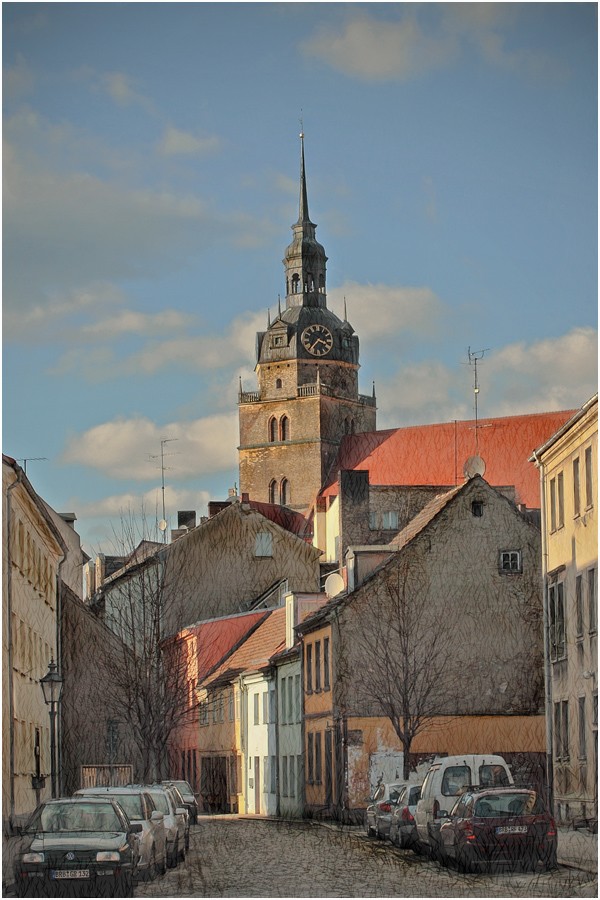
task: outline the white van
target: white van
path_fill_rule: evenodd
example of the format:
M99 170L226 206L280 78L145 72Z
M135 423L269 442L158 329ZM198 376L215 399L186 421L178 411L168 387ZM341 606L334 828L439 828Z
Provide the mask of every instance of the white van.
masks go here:
M471 754L442 757L435 757L424 779L415 815L416 827L420 846L427 849L435 857L439 856L439 831L442 813L448 814L466 787L471 786L513 785L513 779L508 766L503 757L496 755Z

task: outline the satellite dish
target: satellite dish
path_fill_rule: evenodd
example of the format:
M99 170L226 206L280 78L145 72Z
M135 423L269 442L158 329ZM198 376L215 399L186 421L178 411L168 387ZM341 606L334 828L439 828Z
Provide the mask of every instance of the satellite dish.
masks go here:
M167 525L167 521L163 519L161 519L158 524L159 529L161 532L165 532L168 526Z
M463 473L466 478L470 479L477 475L483 477L486 467L484 460L480 456L476 455L468 458L463 467Z
M334 572L327 576L324 585L324 590L328 598L336 597L345 587L344 580L340 574Z

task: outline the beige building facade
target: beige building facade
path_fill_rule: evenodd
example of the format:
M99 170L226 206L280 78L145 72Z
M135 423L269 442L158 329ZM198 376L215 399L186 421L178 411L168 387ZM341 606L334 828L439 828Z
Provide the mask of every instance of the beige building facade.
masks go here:
M535 452L532 458L539 468L543 501L542 514L542 549L545 608L546 709L548 766L557 817L562 821L597 817L597 710L598 706L597 663L597 578L598 556L597 503L598 468L598 399L596 394L569 421Z

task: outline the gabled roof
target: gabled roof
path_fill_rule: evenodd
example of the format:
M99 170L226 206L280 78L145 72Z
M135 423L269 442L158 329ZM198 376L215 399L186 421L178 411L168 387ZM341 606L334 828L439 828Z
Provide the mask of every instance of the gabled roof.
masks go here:
M251 633L264 621L268 614L263 609L259 612L253 612L213 619L188 627L180 634L184 636L192 634L197 640L198 652L197 656L198 674L198 679L202 680L210 670L230 656Z
M227 683L242 674L256 672L269 666L271 656L280 651L285 644L286 610L284 606L264 613L265 619L259 626L225 661L218 665L205 677L203 687L210 689L218 685Z
M414 426L348 435L343 438L337 460L332 469L332 479L320 494L325 497L337 495L337 473L341 470L368 470L370 485L458 485L464 481L463 467L468 458L476 455L475 419L438 424ZM534 448L540 446L574 414L573 410L483 419L478 420L478 454L485 462L484 480L495 486L515 485L517 502L531 508L540 508L539 475L528 461Z

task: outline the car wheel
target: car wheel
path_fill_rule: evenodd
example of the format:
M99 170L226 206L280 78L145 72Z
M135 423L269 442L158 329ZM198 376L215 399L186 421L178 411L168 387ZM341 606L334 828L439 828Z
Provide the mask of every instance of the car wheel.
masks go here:
M456 861L458 869L462 872L467 873L473 873L475 870L475 865L472 859L469 854L465 853L464 850L459 850L456 857Z
M178 861L184 862L185 860L186 853L185 840L184 841L184 845L182 845L181 849L179 852L177 857Z
M131 874L129 873L121 876L116 882L114 896L121 897L133 897L133 882Z
M373 831L371 826L369 824L368 819L366 822L366 835L369 837L373 835Z
M156 850L153 846L151 861L149 866L147 870L147 877L146 875L148 881L154 881L157 875L158 871L156 860Z
M169 855L167 861L167 865L170 869L176 867L178 861L179 853L178 845L178 841L176 841L172 852L170 856Z
M550 871L557 868L557 858L556 849L551 849L541 856L541 860L543 867L545 871Z
M187 851L189 850L190 842L190 833L188 829L185 834L185 850Z
M165 876L167 869L167 852L165 847L164 855L163 855L158 871L161 876Z

